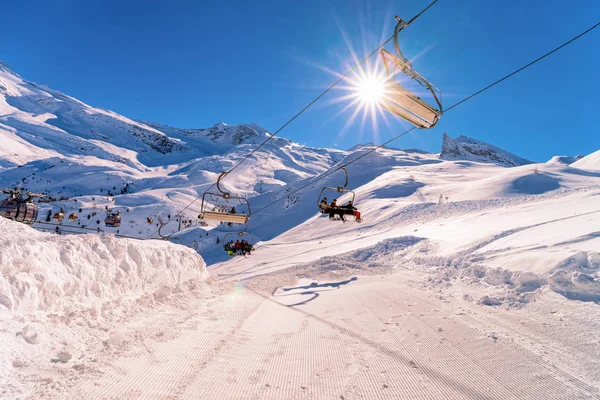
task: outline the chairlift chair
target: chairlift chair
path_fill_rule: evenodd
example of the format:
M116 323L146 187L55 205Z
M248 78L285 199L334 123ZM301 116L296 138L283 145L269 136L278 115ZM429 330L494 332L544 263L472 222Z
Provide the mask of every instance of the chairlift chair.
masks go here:
M398 39L398 35L408 24L397 16L396 17L397 23L394 34L394 44L397 56L392 54L385 49L381 49L380 54L387 74L385 94L380 101L380 105L389 112L402 118L416 127L423 129L429 129L436 125L443 112L441 97L441 91L421 75L413 69L412 63L404 57L400 50ZM401 72L418 82L423 87L433 96L437 107L431 105L404 87L398 82L394 80L394 76L397 72Z
M32 201L33 197L39 197L42 195L29 192L26 193L27 197L23 198L20 190L3 190L4 194L9 194L10 197L0 202L0 216L13 220L27 224L32 224L36 222L38 214L38 206Z
M237 232L230 232L225 234L222 241L222 245L224 250L227 251L227 245L229 241L230 239L231 241L234 236L240 237L244 237L245 236L250 238L250 240L247 240L251 250L252 252L254 249L255 239L253 234L249 233L244 230L245 231ZM240 240L242 239L237 239ZM229 240L228 239L229 236Z
M221 172L216 184L217 188L220 193L205 192L202 196L201 211L198 217L201 220L212 220L224 222L243 224L247 224L251 214L250 206L248 201L246 198L239 196L233 196L228 192L223 191L220 186L220 182L223 177L227 175L227 172ZM248 211L248 214L240 213L232 213L229 211L208 211L209 203L206 199L207 196L215 197L224 199L226 201L235 200L246 207Z
M328 213L327 209L323 209L321 206L321 200L323 199L323 195L325 191L334 191L341 194L349 193L353 196L351 200L354 204L355 196L356 198L355 192L351 190L347 190L346 187L348 184L348 174L346 168L342 167L341 169L345 172L345 182L343 186L331 187L324 187L321 191L319 196L317 200L317 204L318 208L321 213Z

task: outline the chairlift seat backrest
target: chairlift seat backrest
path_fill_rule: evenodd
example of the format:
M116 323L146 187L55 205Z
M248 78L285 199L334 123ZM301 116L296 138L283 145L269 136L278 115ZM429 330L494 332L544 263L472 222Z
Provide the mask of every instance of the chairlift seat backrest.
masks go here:
M237 214L225 213L209 211L205 211L199 215L200 219L208 220L212 220L226 222L245 224L248 222L249 217L244 214Z
M420 128L428 129L435 125L442 113L428 104L420 98L407 90L397 83L393 83L388 86L387 94L382 99L380 103L383 108L396 115L404 119L410 123Z
M399 51L399 47L397 47L397 51L400 57L395 56L383 48L380 52L388 76L385 93L380 102L381 107L421 129L427 129L434 126L442 115L441 92L421 75L413 69L409 61L404 58ZM399 70L420 84L425 90L431 94L438 108L432 106L415 94L408 90L399 83L394 80L394 70Z

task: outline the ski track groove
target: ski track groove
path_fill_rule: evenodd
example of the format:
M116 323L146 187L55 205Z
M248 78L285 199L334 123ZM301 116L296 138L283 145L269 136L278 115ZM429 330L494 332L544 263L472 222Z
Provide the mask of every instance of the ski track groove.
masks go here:
M136 351L145 348L148 353L140 356L123 355L113 363L114 367L97 380L85 382L78 390L80 398L102 398L117 399L130 398L135 392L139 395L135 398L156 398L170 395L174 397L186 385L186 381L198 373L198 364L205 359L210 359L212 353L219 350L219 343L223 341L217 331L223 327L217 321L211 321L208 337L205 331L199 333L198 328L192 330L186 329L177 337L166 341L153 343L153 351L142 343ZM224 313L231 328L230 333L234 331L237 323L243 322L245 315L251 315L253 311L252 304L247 304L242 310ZM198 339L203 340L202 345L198 345ZM202 321L207 321L199 316Z
M519 382L520 386L517 390L521 393L529 393L534 398L541 396L539 383L531 378L530 369L524 369L523 373L515 372L516 367L523 367L519 362L511 364L511 360L524 358L539 368L548 372L551 378L543 399L565 399L569 398L578 399L582 397L566 391L567 389L561 380L554 378L554 370L549 369L538 361L529 359L530 351L521 346L515 348L508 342L501 343L506 349L510 349L513 357L498 357L490 368L484 368L481 364L482 360L475 360L476 355L486 355L489 346L481 341L475 340L463 345L452 341L453 338L467 337L471 330L461 321L457 324L449 324L450 319L437 322L445 321L444 333L449 344L480 368L485 371L498 382L502 382L504 379L497 380L506 374L511 385ZM430 331L435 332L434 328L421 319L414 316L412 312L392 301L396 305L410 314L415 321L428 327ZM408 295L418 300L418 298L395 288L394 290L404 295ZM589 386L581 389L588 393L581 393L587 397L589 391ZM514 391L503 384L505 388L515 395ZM570 376L571 380L577 378ZM458 324L462 329L458 330Z
M429 399L440 398L445 398L443 393L429 382L424 386L421 377L422 372L414 369L406 365L411 356L400 354L398 355L405 360L399 364L391 357L386 357L383 353L392 352L397 353L392 349L385 348L380 342L375 347L370 339L366 344L378 353L378 358L385 358L384 367L384 371L399 371L390 377L393 385L387 388L394 397L387 397L382 394L380 389L383 385L374 385L369 373L372 368L368 367L367 371L363 365L363 370L356 378L357 382L361 380L362 375L366 374L372 382L370 387L377 388L377 398ZM372 324L364 322L358 326L350 325L348 321L357 316L356 311L360 307L352 307L350 301L353 300L357 303L359 302L355 296L347 295L339 310L341 310L340 316L345 316L339 320L346 330L353 332L357 328L362 329L372 336L376 336L376 331ZM431 389L438 392L439 396L433 396L428 391ZM348 317L344 312L350 310L354 311ZM369 349L363 350L357 349L360 354L370 350ZM402 347L403 352L406 353L406 349ZM363 356L363 361L368 361ZM369 394L374 395L371 391Z
M414 363L418 370L422 371L432 382L440 382L440 374L444 379L442 371L433 371L433 368L426 366L426 356L430 360L439 358L438 350L432 348L427 346L428 341L416 341L410 331L406 333L406 337L402 340L396 335L390 332L386 329L385 334L390 337L407 352L411 353L412 362ZM466 391L471 391L468 398L491 398L477 393L475 388L461 387L465 384L459 384L451 379L455 378L451 376L441 385L435 385L436 389L441 391L442 398L463 398ZM367 304L359 299L359 300L376 320L384 327L385 323L381 317L371 310ZM411 352L403 343L414 342L414 346L411 347ZM380 296L375 290L372 295ZM371 295L369 303L373 304L373 300ZM449 361L454 357L448 356ZM423 342L424 346L418 346ZM365 296L370 294L362 294Z
M598 390L557 368L544 365L541 358L521 345L503 340L495 342L481 333L494 327L493 321L482 322L469 315L447 315L453 308L438 299L432 300L405 282L388 277L370 277L337 290L320 292L316 299L294 306L286 306L311 299L309 293L300 293L286 297L262 295L252 290L242 290L236 301L226 301L220 307L204 309L202 300L198 300L198 314L177 321L165 329L182 328L178 336L164 340L148 338L107 366L107 371L99 378L80 383L76 398L129 399L279 399L293 400L310 399L339 400L342 395L349 400L361 398L376 399L568 399L597 398Z
M519 354L525 357L530 361L554 375L560 375L560 381L568 383L573 386L584 391L593 393L599 397L600 392L597 388L586 383L572 374L553 365L553 368L549 368L541 357L522 345L509 341L504 341L502 345L510 347ZM538 336L530 336L522 330L517 331L505 321L492 315L482 314L477 315L492 321L493 326L499 325L508 330L515 336L523 336L533 340L539 340ZM463 317L470 320L473 326L482 326L481 321L476 319L470 315L466 314ZM394 287L395 291L411 297L419 301L425 301L405 291L401 291ZM422 323L428 325L434 332L434 328L422 320L417 319ZM486 325L484 328L488 328Z
M519 343L510 341L503 343L507 346L511 347L532 362L545 369L552 374L557 375L561 382L564 382L578 389L594 394L600 398L600 390L597 388L584 382L579 378L566 371L554 365L551 368L546 365L544 359ZM531 340L537 340L537 337L533 337L526 334L523 331L517 332L510 326L504 323L500 320L495 320L494 323L510 331L512 335L526 337ZM480 322L467 315L466 317L471 320L473 324L481 323ZM550 346L553 344L545 344Z

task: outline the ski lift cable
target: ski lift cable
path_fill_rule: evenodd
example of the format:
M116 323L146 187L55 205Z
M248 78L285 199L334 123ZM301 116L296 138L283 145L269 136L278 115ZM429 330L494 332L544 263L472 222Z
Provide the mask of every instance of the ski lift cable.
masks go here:
M445 110L445 113L455 108L476 96L486 91L496 85L524 70L563 48L600 26L600 21L593 26L571 39L529 63L478 91L459 101ZM321 175L305 185L275 200L254 212L256 214L268 208L274 204L312 185L359 160L416 129L416 126L415 126L368 151L356 158L336 168L332 169L327 173Z
M346 78L392 40L395 36L395 33L374 50L360 61L352 68L331 85L324 91L315 98L307 105L290 119L276 131L266 139L241 160L231 168L223 178L232 172L257 151L278 134L325 95ZM213 183L206 191L199 195L191 202L174 215L178 216L190 207L207 192L209 192L217 183ZM436 3L439 1L437 0L433 0L430 4L406 23L405 27L409 25L417 19ZM148 239L155 235L158 231L158 229L147 237ZM165 224L166 225L171 222L172 218L169 218Z

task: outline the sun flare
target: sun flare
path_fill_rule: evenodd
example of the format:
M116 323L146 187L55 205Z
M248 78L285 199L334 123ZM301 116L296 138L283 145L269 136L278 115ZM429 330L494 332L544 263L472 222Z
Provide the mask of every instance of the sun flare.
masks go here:
M371 105L378 104L384 95L385 89L384 81L378 77L374 76L367 76L358 81L356 87L357 93L360 99L364 104Z

